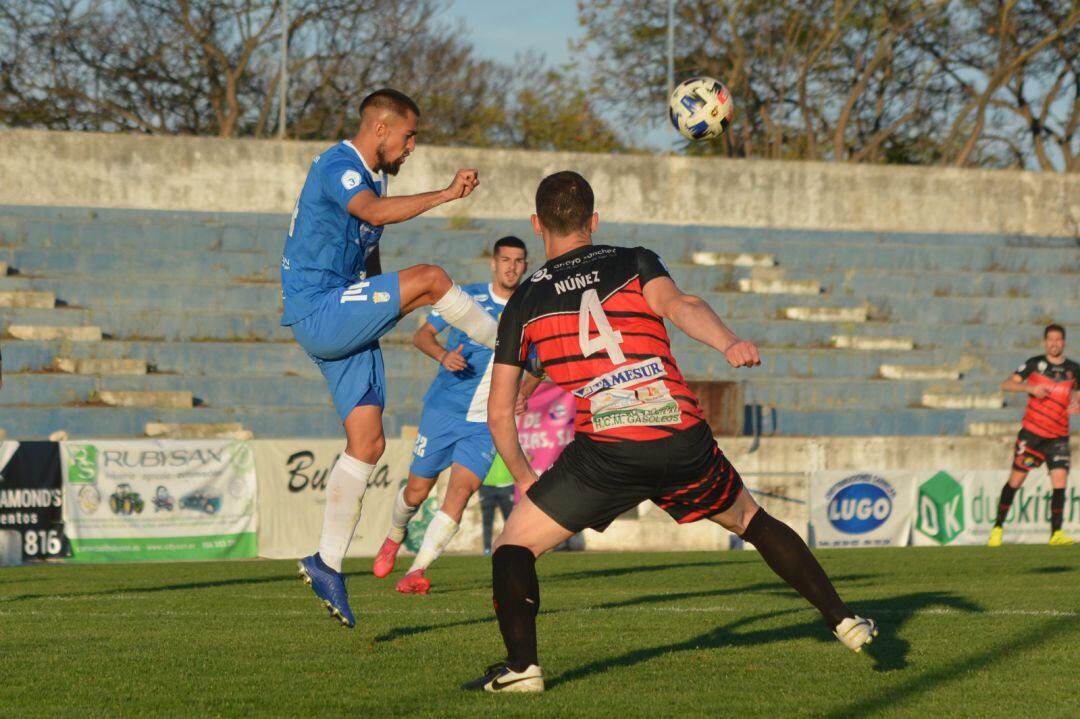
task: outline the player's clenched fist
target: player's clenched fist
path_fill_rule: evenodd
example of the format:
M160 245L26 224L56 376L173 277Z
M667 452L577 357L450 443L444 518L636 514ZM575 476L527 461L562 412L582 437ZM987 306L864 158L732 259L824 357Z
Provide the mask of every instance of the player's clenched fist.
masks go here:
M466 197L478 186L479 182L477 169L459 169L447 189L448 193L453 197L458 199Z
M455 372L467 369L468 365L462 354L462 350L465 344L461 343L456 349L446 351L440 361L441 365L451 372Z
M733 368L758 366L761 362L757 347L751 342L743 340L738 340L727 348L724 352L724 356Z

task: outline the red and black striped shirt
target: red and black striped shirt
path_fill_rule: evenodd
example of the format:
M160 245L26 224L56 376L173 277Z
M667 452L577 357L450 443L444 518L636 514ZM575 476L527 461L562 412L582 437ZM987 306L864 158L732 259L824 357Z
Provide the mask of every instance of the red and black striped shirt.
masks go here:
M1022 425L1026 429L1041 437L1052 438L1065 437L1069 436L1069 423L1068 406L1076 390L1080 369L1080 365L1067 359L1058 364L1051 363L1044 354L1027 359L1017 370L1017 374L1030 385L1048 385L1051 391L1043 398L1029 397Z
M652 279L671 276L658 256L648 249L589 245L551 259L516 290L501 316L494 362L523 366L532 347L547 376L576 397L576 433L601 441L651 440L666 437L704 420L696 397L687 386L673 356L663 319L653 312L644 298L643 289Z

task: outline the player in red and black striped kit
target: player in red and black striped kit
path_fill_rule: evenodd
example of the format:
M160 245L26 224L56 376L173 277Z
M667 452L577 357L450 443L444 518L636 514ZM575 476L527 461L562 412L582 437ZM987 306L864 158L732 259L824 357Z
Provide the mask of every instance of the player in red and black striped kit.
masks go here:
M1080 365L1064 357L1065 331L1061 325L1051 324L1044 329L1045 354L1030 358L1020 366L1014 374L1001 385L1002 390L1029 394L1029 398L1015 446L1012 470L1009 479L1002 489L997 517L987 545L993 547L1002 545L1003 524L1012 504L1015 493L1024 482L1030 470L1046 464L1051 477L1051 533L1049 544L1061 546L1075 544L1075 540L1062 531L1066 485L1070 464L1069 417L1080 412L1080 394L1077 389L1080 378Z
M649 499L681 523L710 518L754 545L771 568L820 610L830 629L848 647L858 652L877 632L874 622L856 616L846 607L804 542L793 530L761 509L743 486L740 476L717 446L695 396L685 383L671 349L665 318L693 338L720 351L733 368L760 365L757 347L733 334L702 299L681 293L658 255L646 249L592 245L598 221L589 184L575 172L560 172L543 179L537 191L533 229L543 237L548 262L519 286L502 314L495 354L488 408L489 427L500 455L525 494L493 546L493 591L496 611L508 658L463 688L488 691L543 691L543 676L538 665L535 622L540 603L535 558L587 527L602 531L618 516ZM521 373L533 349L548 377L576 397L575 438L539 480L520 449L513 411Z

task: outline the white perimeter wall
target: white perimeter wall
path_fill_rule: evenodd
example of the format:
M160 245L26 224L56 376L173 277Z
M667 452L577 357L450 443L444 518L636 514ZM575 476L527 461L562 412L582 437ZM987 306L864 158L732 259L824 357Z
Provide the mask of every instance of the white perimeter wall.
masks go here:
M728 226L908 232L940 232L1080 236L1080 176L1042 173L851 165L835 163L708 159L428 147L421 145L390 184L393 195L443 188L458 167L479 167L482 185L472 198L437 208L434 215L488 218L525 219L531 212L536 183L545 175L565 168L580 171L594 186L602 220ZM16 130L0 130L0 204L108 207L195 211L290 212L312 158L330 143L293 142Z

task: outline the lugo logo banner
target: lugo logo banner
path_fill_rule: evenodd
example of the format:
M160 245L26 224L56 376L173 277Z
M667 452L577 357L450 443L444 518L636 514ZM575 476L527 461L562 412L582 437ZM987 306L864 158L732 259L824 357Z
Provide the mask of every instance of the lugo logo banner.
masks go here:
M74 560L88 562L122 560L215 559L257 556L255 511L256 493L255 468L249 443L223 440L143 440L131 441L61 442L61 465L64 482L64 512Z
M259 555L270 558L294 558L311 554L317 548L324 514L326 485L333 466L344 447L343 440L251 440L258 479ZM389 526L392 504L402 481L407 479L414 444L406 439L387 440L385 451L369 481L363 501L361 520L353 539L348 556L373 556L382 544Z
M826 471L813 473L810 484L810 533L812 544L819 547L848 546L902 546L908 544L915 501L914 487L907 472L852 473L843 471Z
M50 558L69 555L70 551L63 524L60 462L58 444L53 442L8 442L0 442L0 529L18 531L20 535L24 560Z

